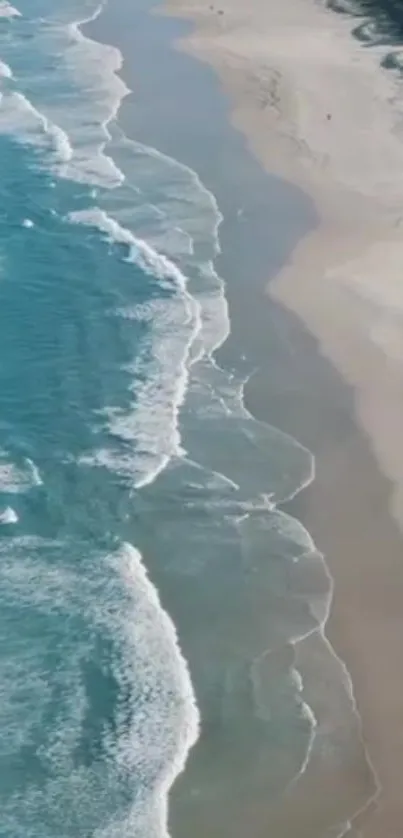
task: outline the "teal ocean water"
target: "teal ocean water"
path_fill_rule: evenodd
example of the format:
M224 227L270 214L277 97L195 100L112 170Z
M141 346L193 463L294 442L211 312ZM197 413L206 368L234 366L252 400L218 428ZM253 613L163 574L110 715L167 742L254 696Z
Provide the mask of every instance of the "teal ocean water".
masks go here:
M327 613L331 582L305 528L275 508L312 479L313 456L288 435L255 420L244 407L242 375L219 368L213 355L231 331L224 286L215 269L221 216L215 199L191 169L121 133L118 108L128 91L117 74L123 59L117 50L84 37L79 25L102 12L94 0L20 0L18 9L0 3L0 557L0 838L158 837L167 836L167 794L201 732L214 730L204 749L197 793L204 806L218 793L209 768L243 756L237 777L238 793L246 795L255 778L249 765L264 767L268 796L279 792L306 768L315 731L315 717L303 699L301 678L294 667L293 643L321 627ZM248 735L237 743L242 718Z

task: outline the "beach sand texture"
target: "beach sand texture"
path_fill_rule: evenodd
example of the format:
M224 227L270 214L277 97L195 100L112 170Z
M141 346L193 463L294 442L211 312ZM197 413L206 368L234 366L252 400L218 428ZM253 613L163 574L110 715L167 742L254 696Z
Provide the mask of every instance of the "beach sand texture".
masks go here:
M196 25L180 47L215 67L230 98L234 125L246 135L249 145L268 171L281 175L303 188L314 200L318 215L318 228L299 244L290 262L270 285L270 294L298 314L318 340L320 351L331 360L354 390L357 422L368 438L382 475L379 485L365 470L358 439L341 440L317 453L317 479L306 495L304 521L323 550L335 583L333 606L328 628L329 639L349 669L363 726L363 735L379 786L373 799L345 833L366 838L397 838L403 833L403 800L400 789L403 772L403 672L399 656L403 631L403 448L401 441L403 402L403 86L399 75L380 66L390 46L364 47L351 37L352 19L335 13L316 0L248 0L220 0L218 5L198 0L171 0L167 13L191 19ZM323 835L324 824L316 813L338 795L338 788L314 761L293 795L295 832L290 828L287 835ZM346 760L346 782L363 788L368 783L349 770ZM275 836L286 834L274 816L265 821ZM255 835L267 834L256 826Z

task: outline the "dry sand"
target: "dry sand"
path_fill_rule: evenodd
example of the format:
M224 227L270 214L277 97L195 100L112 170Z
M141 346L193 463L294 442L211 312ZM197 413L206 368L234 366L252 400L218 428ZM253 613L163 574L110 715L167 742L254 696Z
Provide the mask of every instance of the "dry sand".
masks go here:
M306 502L305 519L324 552L336 585L328 635L351 672L358 706L363 722L363 736L379 781L379 795L348 834L374 838L399 838L403 833L403 796L399 790L403 769L403 670L398 650L403 634L403 451L402 441L403 409L403 85L394 73L381 68L380 62L387 48L363 48L351 37L351 19L336 14L314 0L223 0L171 0L169 13L194 20L196 27L181 47L214 66L231 98L233 123L246 135L251 148L266 168L301 186L314 199L320 220L317 230L302 242L270 288L271 293L299 315L318 340L321 352L330 359L354 389L357 422L368 438L383 477L376 478L361 453L360 436L331 446L318 457L316 482ZM295 793L295 835L324 836L326 821L315 815L320 807L314 792L324 810L339 790L334 780L324 781L323 764L313 765L304 782L312 794L306 797L303 783ZM349 775L346 763L346 781L365 787L367 779ZM284 830L270 829L273 838Z

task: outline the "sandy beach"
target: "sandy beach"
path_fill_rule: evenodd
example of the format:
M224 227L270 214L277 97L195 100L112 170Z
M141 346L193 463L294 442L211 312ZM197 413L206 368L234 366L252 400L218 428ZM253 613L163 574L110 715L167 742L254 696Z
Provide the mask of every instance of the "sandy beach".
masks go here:
M267 818L257 813L255 835L264 834L270 825L273 835L297 835L330 836L324 814L337 798L355 785L360 806L351 810L345 834L370 838L399 838L403 819L400 779L403 769L403 742L401 732L401 700L403 677L398 655L402 630L403 564L403 458L401 438L403 324L400 273L402 260L403 134L403 90L398 77L380 66L387 47L365 49L351 37L352 21L311 0L293 0L287 4L250 0L247 10L242 0L220 0L219 6L199 0L172 0L165 13L192 20L196 26L179 47L215 67L231 103L233 124L245 135L251 149L268 171L282 176L303 189L313 199L319 218L318 228L297 246L291 260L270 285L269 293L300 317L317 341L321 354L332 362L351 388L357 432L337 433L337 418L321 431L320 440L302 438L316 454L316 482L299 498L299 509L320 550L324 552L334 583L334 598L326 635L349 671L362 724L362 734L374 774L372 793L368 793L369 784L346 754L340 752L337 776L326 774L326 759L314 750L309 770L291 793L293 813L286 828L273 812ZM371 465L366 452L368 443L376 461ZM304 648L298 650L304 670Z

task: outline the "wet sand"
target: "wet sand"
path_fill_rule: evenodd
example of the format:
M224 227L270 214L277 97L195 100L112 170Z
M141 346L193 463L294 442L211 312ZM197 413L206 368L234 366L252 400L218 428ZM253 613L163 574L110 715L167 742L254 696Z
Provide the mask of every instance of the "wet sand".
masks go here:
M389 241L389 265L397 269L399 194L395 171L378 169L385 160L399 172L399 143L393 144L382 120L368 153L368 127L380 112L373 104L374 85L386 121L387 109L378 65L368 54L361 74L362 122L353 138L345 125L356 125L356 103L346 94L345 55L337 50L347 49L352 73L359 63L349 24L307 0L294 0L285 10L254 0L246 9L241 0L226 0L218 6L173 0L172 13L196 21L196 30L161 16L150 19L148 1L134 12L130 0L122 0L109 16L101 16L89 34L120 46L125 56L123 75L135 93L125 101L120 118L126 132L192 166L217 197L224 216L220 273L227 279L232 333L219 354L224 363L237 365L244 352L253 375L245 391L249 409L259 418L290 433L316 454L317 480L288 506L313 534L335 578L334 602L326 633L352 675L369 761L357 734L357 716L352 712L348 674L334 659L319 634L298 645L297 662L305 678L305 698L315 711L319 727L307 772L276 804L268 803L264 772L257 776L253 794L228 797L231 776L240 774L230 755L221 769L229 774L207 807L195 797L194 778L203 767L203 742L191 753L187 769L172 789L170 826L175 838L194 835L226 836L334 838L358 810L365 809L348 833L355 837L364 823L364 836L389 838L400 835L401 812L398 786L403 760L398 734L403 678L396 663L400 629L401 535L389 509L399 518L398 468L399 324L378 302L378 270L363 290L358 269L353 290L346 264L367 254L367 266L375 263L369 249L377 242ZM169 44L181 36L184 49L216 67L228 97L222 94L206 68L183 54L174 55ZM227 101L232 103L232 118L256 156L249 154L240 135L227 126ZM367 805L377 790L370 762L374 763L383 789L375 806ZM326 68L330 64L332 89L315 81ZM339 115L327 119L329 98ZM390 270L390 296L399 292ZM303 25L306 19L309 31L304 52ZM311 30L320 20L321 31L312 39ZM270 278L270 296L264 300L264 287ZM359 189L365 175L366 197ZM336 127L331 144L328 133Z
M333 605L326 633L351 674L365 742L380 788L371 790L376 797L355 820L348 834L374 838L396 838L402 833L403 807L399 784L403 769L403 739L401 733L403 674L398 658L403 626L403 541L403 449L401 445L403 319L401 209L403 195L402 88L397 78L379 67L387 48L365 51L350 37L351 21L310 0L294 0L286 4L254 0L246 6L241 0L224 0L216 5L194 0L172 0L170 13L191 19L197 25L181 44L183 49L214 66L232 103L232 119L267 170L284 176L312 197L320 220L317 229L298 244L290 262L270 285L269 294L295 312L315 335L320 353L338 368L351 392L350 416L345 415L346 400L322 377L307 369L305 399L303 382L296 386L302 394L300 415L286 418L287 399L295 405L295 394L280 393L269 420L292 433L316 454L317 480L292 505L309 529L325 556L335 582ZM344 785L362 787L368 782L345 753L340 753L337 776L327 775L319 737L307 774L290 795L287 827L283 829L283 815L257 813L257 823L249 833L259 835L274 826L276 835L305 835L327 835L328 815ZM262 414L261 380L248 386L248 404L255 413ZM302 672L312 658L300 650Z

